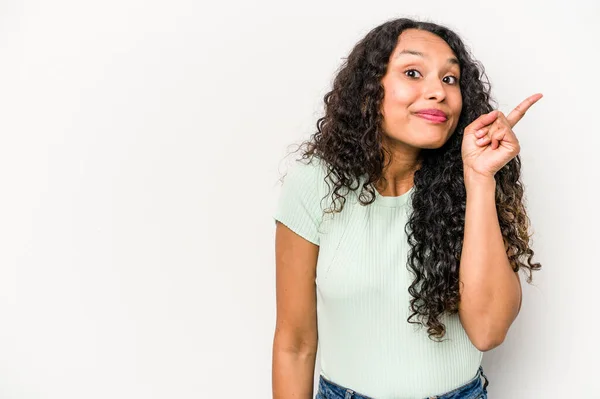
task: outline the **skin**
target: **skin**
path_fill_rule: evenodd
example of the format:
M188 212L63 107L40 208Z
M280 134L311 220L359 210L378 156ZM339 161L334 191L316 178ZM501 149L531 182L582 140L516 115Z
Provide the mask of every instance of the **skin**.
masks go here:
M519 276L510 266L496 211L494 174L520 152L520 146L512 129L530 107L542 97L539 93L526 99L506 117L497 110L479 117L465 129L462 148L467 196L467 207L465 217L465 229L459 275L461 299L459 306L459 318L472 343L481 351L487 351L501 344L520 310L522 294ZM391 54L387 71L382 81L385 95L382 106L384 138L384 145L391 153L391 163L384 171L382 180L375 185L382 195L397 196L406 192L414 185L414 172L418 167L420 150L426 148L440 148L455 131L462 108L462 98L458 81L461 72L455 62L448 62L456 56L444 40L429 32L411 29L401 33L396 49ZM448 116L446 123L432 123L415 115L416 110L435 108L444 111ZM421 55L407 54L417 52Z
M520 309L521 289L518 276L510 267L499 226L495 205L495 173L519 152L519 146L512 128L540 95L534 95L523 102L507 117L498 111L483 115L465 129L462 152L465 165L465 183L467 191L467 207L465 221L465 234L460 266L461 300L459 317L472 343L481 351L490 350L502 342L510 325ZM455 56L449 46L439 37L431 33L417 30L407 30L400 35L397 47L391 54L387 71L382 80L385 92L382 108L384 119L384 145L391 153L391 165L383 172L388 184L379 183L375 186L382 195L395 196L403 194L413 186L414 172L418 167L420 149L441 147L455 131L462 108L462 99L459 86L452 77L460 78L459 67L446 61ZM272 386L274 399L309 398L313 397L313 382L318 341L315 279L319 247L301 237L279 222L276 228L276 325L273 343ZM448 120L441 124L434 124L416 116L415 112L425 108L443 109L448 115ZM424 55L398 54L405 50L417 51Z
M510 266L496 211L494 174L519 153L520 147L512 128L532 105L542 97L539 93L526 99L506 117L497 110L479 117L465 129L462 147L467 198L463 244L459 273L461 300L459 307L459 318L472 343L481 351L487 351L501 344L520 310L522 294L519 276ZM388 68L382 82L385 94L382 106L384 138L383 144L391 153L391 163L384 171L382 180L375 185L382 195L397 196L406 192L414 185L414 172L418 169L420 149L441 147L455 131L462 108L462 98L459 85L460 69L456 62L450 62L456 56L444 40L429 32L411 29L401 33L397 46L390 56ZM441 109L449 118L443 123L432 123L415 115L417 111L428 108Z
M540 92L527 98L506 116L502 112L495 110L479 118L468 126L465 130L462 146L462 155L465 168L468 172L474 172L484 176L491 177L517 155L520 151L519 142L512 128L521 120L530 107L543 97Z
M276 255L276 322L272 354L272 385L273 399L312 398L316 356L318 343L316 301L316 269L319 247L299 236L282 223L277 222L275 243Z
M462 108L462 97L459 84L460 70L458 63L449 62L457 57L445 41L438 36L429 32L413 29L407 29L399 37L398 44L390 56L387 70L381 82L384 88L384 97L381 109L384 119L382 127L385 133L383 145L392 153L392 163L383 173L388 185L381 181L376 186L383 196L398 196L412 188L414 172L418 167L418 158L421 148L439 148L449 139L456 129ZM442 109L448 116L447 122L438 124L432 123L416 115L417 111L428 108ZM409 54L404 51L418 52L423 55Z
M516 156L521 151L517 137L512 129L534 103L543 96L539 93L529 97L520 104L507 116L497 110L481 116L465 128L462 146L465 186L467 194L464 236L459 270L460 292L459 315L461 323L473 344L481 351L488 351L498 346L504 341L510 327L520 311L522 299L522 290L519 274L514 272L510 264L501 232L496 209L495 194L496 188L495 173Z

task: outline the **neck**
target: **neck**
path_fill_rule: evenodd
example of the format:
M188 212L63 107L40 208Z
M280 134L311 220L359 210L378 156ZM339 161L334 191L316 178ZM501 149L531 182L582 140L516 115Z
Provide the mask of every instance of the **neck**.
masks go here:
M386 159L384 165L388 166L384 168L382 179L375 184L375 186L379 193L384 196L398 196L404 194L414 186L414 174L419 167L420 163L419 153L421 149L409 148L399 148L395 147L388 155L386 151Z

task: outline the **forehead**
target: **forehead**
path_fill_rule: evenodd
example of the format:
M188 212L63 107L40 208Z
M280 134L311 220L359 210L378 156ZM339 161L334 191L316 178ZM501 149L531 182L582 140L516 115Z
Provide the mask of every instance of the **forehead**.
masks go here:
M440 37L430 32L416 29L407 29L400 34L397 45L392 54L392 59L395 59L400 52L407 50L417 51L423 53L432 58L439 58L445 60L448 58L456 56L448 44Z

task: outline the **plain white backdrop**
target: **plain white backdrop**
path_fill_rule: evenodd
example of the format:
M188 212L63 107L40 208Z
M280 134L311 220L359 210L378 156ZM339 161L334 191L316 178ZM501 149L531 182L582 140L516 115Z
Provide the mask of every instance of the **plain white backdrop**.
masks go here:
M199 2L191 0L20 1L2 0L0 10L0 399L201 398L271 398L271 349L275 319L274 207L279 193L278 179L285 171L287 150L312 133L334 74L355 43L371 29L389 19L405 16L431 20L455 29L485 66L500 109L506 113L528 96L541 91L545 95L514 128L520 140L528 212L532 222L534 257L544 268L534 275L534 285L523 284L523 307L503 345L484 354L483 365L490 380L490 398L600 398L596 380L600 344L598 339L600 295L598 129L600 6L599 1L412 1Z

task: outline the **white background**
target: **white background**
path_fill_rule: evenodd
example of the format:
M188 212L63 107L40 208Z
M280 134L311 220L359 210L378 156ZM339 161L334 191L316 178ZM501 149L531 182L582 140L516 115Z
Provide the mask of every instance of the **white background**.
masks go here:
M190 0L21 1L2 0L0 10L0 397L13 399L148 398L267 398L271 396L271 349L275 318L274 207L289 145L308 137L322 111L322 100L342 59L369 30L389 19L404 16L428 19L454 28L483 63L502 111L506 113L528 96L540 91L545 95L515 128L521 144L528 213L532 221L534 260L543 264L532 285L523 284L523 307L503 345L484 354L483 366L490 380L490 398L600 398L597 377L600 261L598 255L598 135L600 3L594 0L505 2L381 1L228 2L208 4Z

